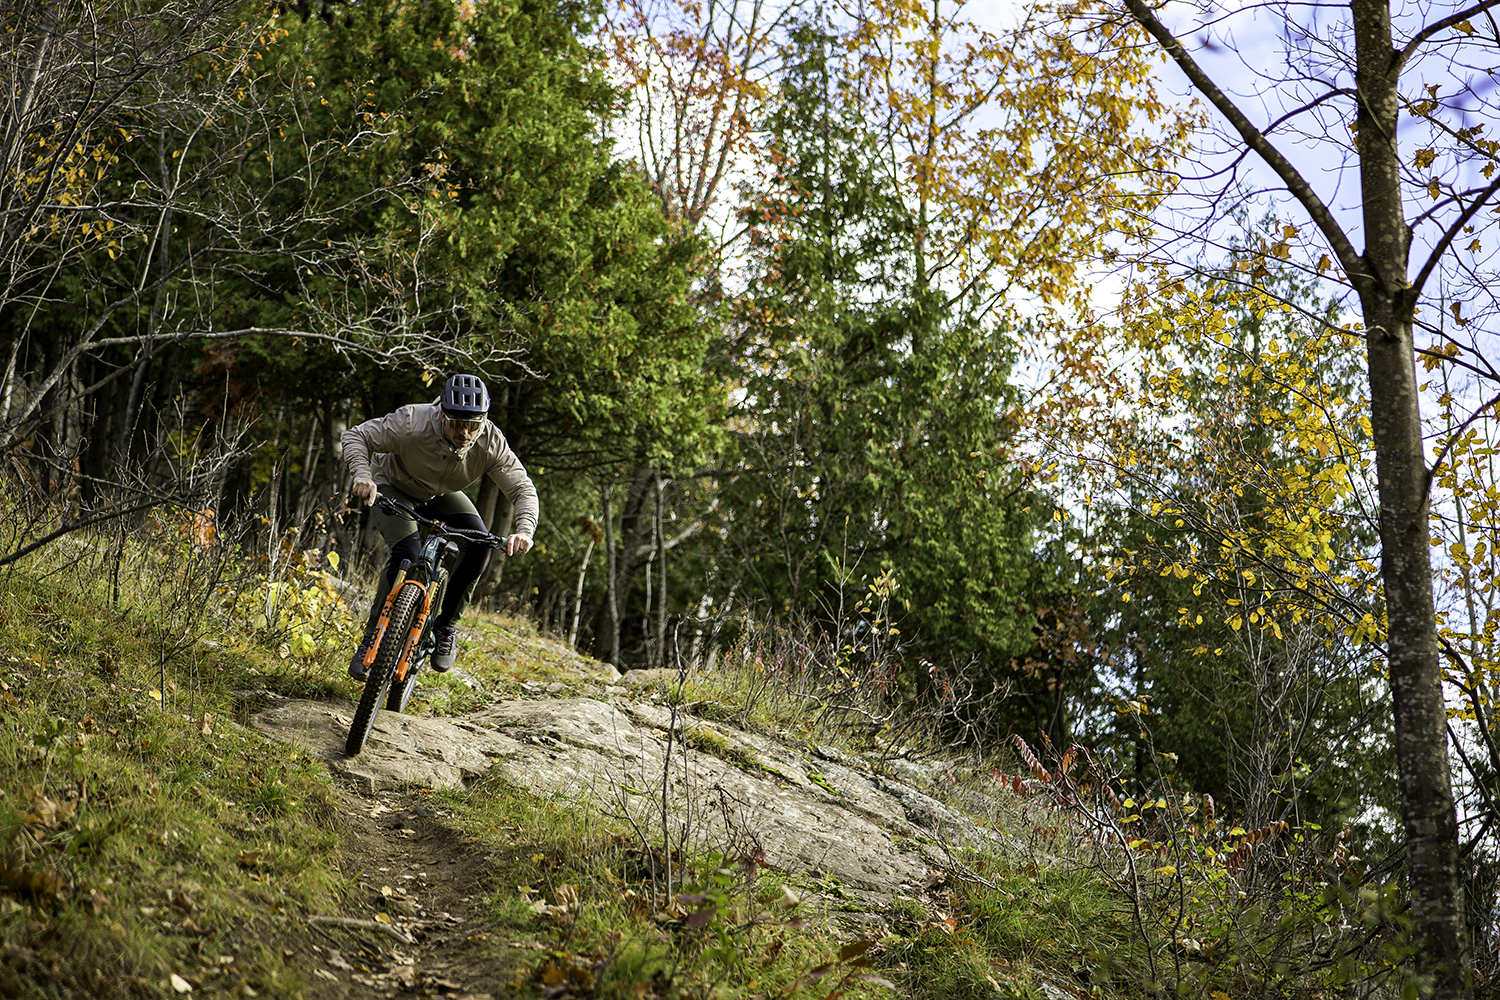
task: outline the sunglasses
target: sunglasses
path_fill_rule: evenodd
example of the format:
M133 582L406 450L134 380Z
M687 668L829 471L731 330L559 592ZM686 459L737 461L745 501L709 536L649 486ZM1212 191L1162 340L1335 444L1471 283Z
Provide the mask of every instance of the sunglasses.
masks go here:
M448 423L461 430L477 430L481 428L484 422L485 418L481 417L469 419L458 418L444 413L444 418Z

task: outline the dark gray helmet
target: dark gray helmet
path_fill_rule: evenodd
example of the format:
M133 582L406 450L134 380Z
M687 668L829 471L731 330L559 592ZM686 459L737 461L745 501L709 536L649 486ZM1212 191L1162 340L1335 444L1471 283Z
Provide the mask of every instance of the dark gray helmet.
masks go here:
M472 418L486 415L490 407L490 398L485 384L478 376L461 374L450 377L444 385L441 402L441 406L444 412L457 418Z

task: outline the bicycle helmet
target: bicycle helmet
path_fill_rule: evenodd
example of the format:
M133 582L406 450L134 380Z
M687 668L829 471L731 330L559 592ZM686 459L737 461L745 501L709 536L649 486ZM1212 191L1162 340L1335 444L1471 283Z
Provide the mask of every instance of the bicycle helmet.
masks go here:
M473 418L485 415L490 408L490 398L484 382L478 376L463 374L451 376L444 385L441 401L442 410L448 415L458 418Z

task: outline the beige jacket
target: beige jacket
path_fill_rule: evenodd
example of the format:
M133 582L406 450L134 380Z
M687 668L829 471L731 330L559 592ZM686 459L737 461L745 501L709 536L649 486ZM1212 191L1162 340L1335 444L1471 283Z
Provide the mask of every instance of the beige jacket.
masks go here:
M476 439L461 451L453 447L442 435L439 403L405 405L389 415L367 421L344 431L341 438L344 457L355 477L369 477L379 484L392 485L420 501L462 490L489 474L514 506L514 532L532 540L539 518L539 499L533 483L496 425L487 420Z

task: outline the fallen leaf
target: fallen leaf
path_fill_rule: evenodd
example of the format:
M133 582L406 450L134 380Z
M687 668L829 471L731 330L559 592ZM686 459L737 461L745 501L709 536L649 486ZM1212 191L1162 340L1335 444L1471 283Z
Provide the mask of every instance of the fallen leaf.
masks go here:
M192 992L193 988L191 984L177 974L174 973L169 976L171 986L176 992L184 994Z
M76 812L78 800L57 801L46 796L40 788L28 789L29 804L33 814L26 817L24 822L52 829L61 828L70 822Z

